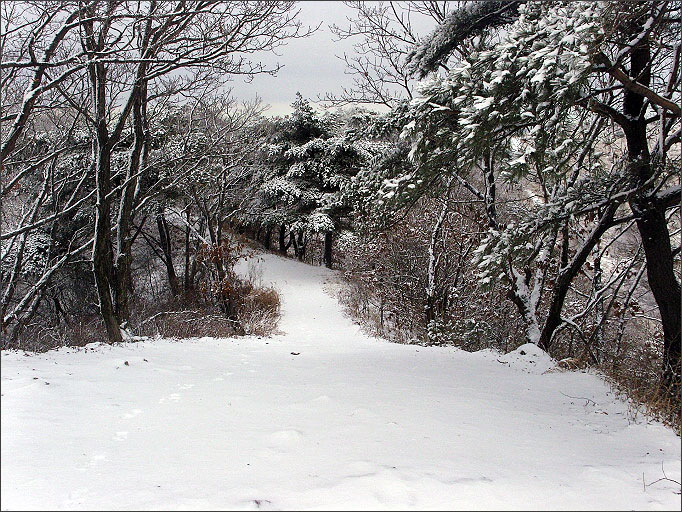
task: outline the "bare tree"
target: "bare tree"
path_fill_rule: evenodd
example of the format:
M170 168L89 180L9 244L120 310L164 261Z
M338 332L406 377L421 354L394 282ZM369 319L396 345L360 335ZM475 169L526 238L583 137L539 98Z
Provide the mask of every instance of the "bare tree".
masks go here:
M237 76L250 77L258 73L275 73L279 66L265 67L253 57L284 44L288 38L305 36L308 32L301 28L293 2L223 2L215 0L179 0L170 2L111 0L73 1L62 0L53 2L26 2L21 8L3 7L3 21L7 28L2 34L3 58L1 65L3 89L18 99L3 108L2 119L12 123L2 134L1 153L3 168L7 166L7 158L19 157L21 136L32 127L28 122L44 110L54 109L56 103L69 110L91 134L91 148L95 186L87 196L77 195L69 209L40 220L30 214L20 227L2 234L8 240L70 213L92 198L96 201L92 261L101 312L110 342L122 340L121 328L128 319L134 217L136 212L157 188L141 186L141 179L148 170L148 114L151 103L172 95L191 96L193 90L210 88L217 90L225 81ZM17 186L31 173L29 166L19 167L15 175L5 182L2 193ZM128 164L123 165L112 157L129 143Z
M339 105L355 103L382 104L392 108L398 100L412 97L414 81L407 67L407 57L420 40L416 26L442 23L453 6L460 2L436 1L376 2L348 1L344 3L355 11L355 17L348 19L348 26L331 25L330 29L339 40L349 39L354 40L355 55L350 56L345 53L341 58L346 66L346 72L353 77L353 86L342 91L339 95L327 94L325 100L332 104Z

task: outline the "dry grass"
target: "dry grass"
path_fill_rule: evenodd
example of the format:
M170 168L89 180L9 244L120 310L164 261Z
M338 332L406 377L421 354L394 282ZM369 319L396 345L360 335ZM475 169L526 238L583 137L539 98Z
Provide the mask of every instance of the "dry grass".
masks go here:
M93 315L84 315L72 319L68 324L61 322L57 325L37 319L27 324L18 337L2 336L2 344L0 348L14 350L23 350L31 352L43 352L65 346L81 347L91 343L106 342L106 333L100 317Z
M345 281L340 283L335 290L336 296L345 313L353 319L362 329L367 334L384 338L396 343L407 344L419 343L419 334L404 325L396 325L393 315L389 313L381 314L380 308L369 295L365 293L356 284Z
M228 337L248 335L269 336L275 332L280 315L280 297L276 289L262 285L262 269L253 262L249 262L249 271L247 276L243 278L230 271L222 281L201 288L198 293L189 294L164 304L148 304L140 309L137 315L138 320L133 330L137 335L176 338L201 337Z
M162 311L141 322L136 331L137 335L148 336L158 336L167 338L214 337L230 337L244 333L237 322L229 320L223 316L211 312L211 308L202 309Z
M281 307L279 293L273 288L256 287L251 289L247 295L243 298L241 306L238 309L238 316L246 334L262 336L268 336L274 334L280 317Z
M644 377L638 372L619 370L605 372L606 380L616 394L628 401L630 420L635 421L641 416L659 421L671 427L679 436L682 431L680 404L679 398L673 398L669 392L659 384L658 376L654 377Z

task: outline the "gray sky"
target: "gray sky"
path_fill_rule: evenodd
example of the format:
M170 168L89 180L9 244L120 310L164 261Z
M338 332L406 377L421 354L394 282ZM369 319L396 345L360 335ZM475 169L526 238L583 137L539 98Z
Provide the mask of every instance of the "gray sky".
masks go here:
M312 101L326 92L341 92L342 87L352 85L351 77L344 74L345 64L334 56L353 52L352 41L347 40L335 42L327 25L335 23L341 26L346 25L346 16L352 16L354 11L339 1L304 1L296 5L301 11L299 17L304 26L316 26L322 22L320 29L308 38L291 40L277 51L278 55L264 55L259 59L268 65L278 62L284 66L275 77L266 75L258 76L249 84L238 78L229 84L238 99L251 99L256 95L260 96L264 103L271 105L268 115L277 115L291 113L290 105L294 100L297 91Z

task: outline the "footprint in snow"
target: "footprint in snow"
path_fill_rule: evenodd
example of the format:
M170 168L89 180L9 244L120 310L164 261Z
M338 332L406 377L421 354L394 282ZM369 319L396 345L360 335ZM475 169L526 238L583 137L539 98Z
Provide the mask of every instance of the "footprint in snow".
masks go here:
M346 466L345 477L348 478L357 478L373 476L377 474L379 469L376 464L369 461L361 461L354 461L350 463Z
M243 503L245 505L245 509L252 510L277 510L273 506L271 501L266 499L253 499L249 500L245 500Z
M281 451L286 451L296 446L299 441L303 439L303 433L295 429L279 430L267 436L268 447Z
M469 484L484 484L491 483L494 481L488 477L482 476L477 476L473 477L462 477L440 478L436 478L444 484L448 485Z
M374 417L376 415L369 410L361 407L354 410L348 415L357 419Z

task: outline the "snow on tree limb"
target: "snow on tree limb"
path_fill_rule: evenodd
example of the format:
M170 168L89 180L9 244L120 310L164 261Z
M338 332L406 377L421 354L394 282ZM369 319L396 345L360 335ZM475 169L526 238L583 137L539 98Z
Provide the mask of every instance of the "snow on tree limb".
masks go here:
M518 8L524 2L520 1L484 0L486 1L472 2L450 13L441 25L432 32L419 46L412 50L408 56L408 64L412 71L422 78L435 69L465 40L478 34L489 28L498 27L512 22L518 14Z

